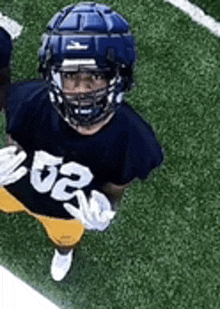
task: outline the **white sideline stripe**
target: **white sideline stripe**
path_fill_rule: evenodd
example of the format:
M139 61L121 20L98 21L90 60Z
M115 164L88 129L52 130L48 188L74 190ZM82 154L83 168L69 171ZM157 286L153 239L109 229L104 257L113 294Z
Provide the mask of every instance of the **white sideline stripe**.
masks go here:
M26 284L25 282L18 278L2 266L0 266L0 309L16 309L20 308L25 309L59 309L58 307L38 292Z
M21 25L20 25L15 21L11 19L6 16L4 16L0 11L0 26L6 29L13 39L17 38L20 35L23 28Z
M201 25L202 25L210 30L210 32L211 32L217 36L220 37L220 23L218 22L213 18L208 15L205 14L200 8L186 0L165 0L163 1L168 2L173 5L177 7L184 12L189 15L192 19L194 21Z

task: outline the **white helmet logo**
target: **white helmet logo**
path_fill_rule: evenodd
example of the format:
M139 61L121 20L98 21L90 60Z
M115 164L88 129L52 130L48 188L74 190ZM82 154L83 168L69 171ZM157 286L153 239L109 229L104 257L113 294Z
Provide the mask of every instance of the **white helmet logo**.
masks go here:
M87 45L82 45L78 42L76 42L72 40L70 41L70 45L67 45L66 49L69 50L86 50L90 47Z

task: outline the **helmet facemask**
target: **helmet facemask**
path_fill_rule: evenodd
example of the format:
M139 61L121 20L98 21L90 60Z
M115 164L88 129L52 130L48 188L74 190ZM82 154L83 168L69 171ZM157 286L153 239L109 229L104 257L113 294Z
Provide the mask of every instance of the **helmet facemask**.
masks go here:
M117 105L119 105L123 98L123 92L119 91L119 87L122 91L122 80L117 70L111 70L109 69L101 70L97 67L89 65L77 65L77 67L72 65L78 61L65 60L62 66L57 70L51 69L50 88L50 98L53 105L65 121L73 128L80 126L86 127L100 122L104 120L116 110ZM65 92L63 85L63 74L69 73L68 72L92 74L106 79L107 85L96 90L76 93L77 92L71 91Z

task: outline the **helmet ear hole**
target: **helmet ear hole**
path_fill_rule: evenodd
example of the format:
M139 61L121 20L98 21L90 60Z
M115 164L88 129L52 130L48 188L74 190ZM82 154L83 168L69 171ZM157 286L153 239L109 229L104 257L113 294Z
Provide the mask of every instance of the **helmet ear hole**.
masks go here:
M108 51L106 59L111 62L114 63L115 59L115 52L114 48L108 48Z

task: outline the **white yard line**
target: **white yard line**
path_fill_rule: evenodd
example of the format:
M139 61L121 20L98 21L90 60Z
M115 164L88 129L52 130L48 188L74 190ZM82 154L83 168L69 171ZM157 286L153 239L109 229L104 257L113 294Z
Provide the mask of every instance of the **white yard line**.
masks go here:
M6 16L4 16L0 11L0 26L6 29L13 39L17 38L21 33L23 27L20 25L15 21L11 19Z
M58 307L38 292L25 283L25 282L18 278L6 269L0 265L0 309L16 309L20 308L25 309L59 309Z
M184 12L189 15L192 19L192 20L205 27L209 29L210 31L211 32L217 36L220 37L220 23L218 22L213 18L205 14L200 8L186 0L165 0L163 1L168 2L173 5L177 7Z

